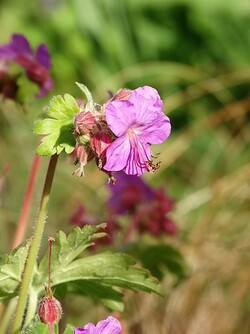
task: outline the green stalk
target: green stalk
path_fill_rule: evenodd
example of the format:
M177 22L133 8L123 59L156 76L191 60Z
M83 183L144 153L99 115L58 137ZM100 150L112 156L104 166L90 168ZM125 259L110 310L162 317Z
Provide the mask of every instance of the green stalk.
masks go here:
M30 283L31 285L33 271L36 261L43 233L47 210L50 194L52 184L55 170L58 158L58 155L53 155L50 159L44 184L37 221L34 232L31 244L27 258L20 289L18 302L16 312L12 329L12 334L16 334L20 333L21 328L23 320L23 317L29 293Z

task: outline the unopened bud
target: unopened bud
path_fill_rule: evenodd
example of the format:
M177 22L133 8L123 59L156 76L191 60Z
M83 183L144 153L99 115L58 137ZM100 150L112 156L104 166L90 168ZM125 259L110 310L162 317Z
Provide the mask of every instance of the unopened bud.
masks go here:
M131 90L129 89L123 88L119 90L118 91L115 95L112 96L111 101L118 100L127 100L131 94Z
M80 135L85 135L90 133L90 132L96 124L95 117L89 112L88 112L83 111L75 115L74 130L75 134Z
M42 298L39 303L37 312L41 322L42 322L48 325L51 334L53 333L53 325L59 322L60 319L62 314L62 308L60 303L57 299L52 296L48 296L43 298Z
M109 146L112 142L112 140L111 135L103 131L99 131L91 137L90 144L92 149L97 156L102 159L105 157L106 151Z

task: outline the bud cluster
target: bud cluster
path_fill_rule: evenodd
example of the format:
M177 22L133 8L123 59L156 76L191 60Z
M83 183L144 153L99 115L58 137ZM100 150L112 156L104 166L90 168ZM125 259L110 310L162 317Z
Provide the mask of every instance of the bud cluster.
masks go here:
M79 176L84 175L84 167L90 160L95 159L98 168L109 175L110 180L114 181L111 173L103 169L106 162L106 150L116 138L116 137L109 128L105 119L105 107L101 107L93 103L93 108L90 108L88 104L80 104L80 112L75 115L73 133L76 139L76 145L73 153L76 157L75 163L80 165L78 169L73 173ZM125 89L120 89L109 101L121 100L129 96L131 90Z
M80 176L83 175L84 167L88 161L95 157L98 168L108 174L112 181L112 172L123 171L128 175L134 175L138 176L146 172L153 172L160 167L160 163L153 163L154 157L151 152L151 144L159 144L165 141L169 136L171 129L170 120L163 112L163 103L156 89L149 86L140 87L134 90L126 89L121 89L115 94L101 107L94 103L90 94L86 87L81 85L80 88L84 91L88 101L87 104L82 106L80 112L75 116L74 129L74 133L77 143L75 154L77 158L75 162L81 165L75 173ZM84 146L84 149L79 147Z

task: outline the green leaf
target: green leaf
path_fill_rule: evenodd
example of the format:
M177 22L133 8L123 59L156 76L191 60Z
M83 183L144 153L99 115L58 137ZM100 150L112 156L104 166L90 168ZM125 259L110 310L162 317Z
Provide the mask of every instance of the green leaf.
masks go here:
M102 237L106 234L98 232L100 228L104 228L105 224L97 226L86 225L81 230L78 226L67 237L61 230L57 233L54 244L51 261L51 283L53 287L56 287L55 294L60 297L64 293L69 293L87 296L95 300L100 301L108 307L114 310L122 311L123 307L121 287L132 290L139 290L161 294L161 288L157 280L151 276L149 271L136 266L136 261L129 256L125 254L107 252L82 258L78 258L86 248L92 245L94 240L98 238ZM43 284L47 282L48 262L48 254L45 254L38 267L38 271L34 273L33 285L33 289L39 292L43 291Z
M106 234L98 231L106 226L106 224L101 224L96 226L89 225L85 225L82 229L79 227L74 228L72 232L68 235L67 237L63 231L58 231L53 245L53 249L51 261L51 273L52 285L54 282L54 277L56 277L59 271L62 271L76 258L87 248L93 245L93 241L98 238L104 237ZM48 251L42 259L40 263L38 268L38 272L34 275L33 286L36 287L40 287L46 282L48 269Z
M149 292L155 292L161 295L161 289L157 280L146 270L135 266L135 260L129 256L125 254L107 252L90 256L86 258L77 259L62 270L57 270L56 276L55 276L53 281L54 285L81 279L90 282L99 283L107 285L125 288L133 290L141 290Z
M169 245L164 244L150 245L151 246L141 244L134 245L134 249L132 250L132 254L142 263L144 267L148 269L156 277L161 280L166 272L166 271L170 272L176 276L178 280L180 280L186 277L188 273L188 267L181 253L175 248Z
M48 116L55 119L60 120L68 120L72 118L75 114L79 112L79 108L77 103L75 99L69 94L65 94L63 100L63 97L59 95L60 96L55 96L51 99L47 112Z
M86 86L80 83L76 82L76 84L82 91L85 95L87 99L88 103L88 104L93 105L94 105L92 95Z
M35 316L34 318L27 327L23 330L22 330L20 334L50 334L50 332L48 328L48 325L43 323L42 324L38 317L39 316ZM56 327L58 327L58 325L54 325L54 329ZM57 331L54 332L57 333Z
M68 324L63 334L73 334L74 332L75 327L71 325Z
M75 139L72 133L73 129L74 119L74 115L79 112L79 108L74 98L70 94L65 94L63 99L62 96L57 96L53 97L49 104L47 115L51 118L46 118L42 120L39 120L34 124L33 131L36 134L45 135L42 139L40 144L37 150L37 154L48 156L46 155L60 154L64 149L67 154L70 154L74 150L75 144Z
M104 305L110 309L121 312L123 311L123 304L122 300L123 294L119 291L113 287L103 284L99 282L90 282L83 279L62 284L57 286L56 291L56 297L57 295L60 299L60 295L58 295L58 291L67 291L67 293L79 295L87 296L97 301L101 301Z
M29 241L25 246L20 246L12 251L9 255L3 255L0 259L0 301L6 301L11 298L17 295L19 288L24 267L29 247L30 243Z

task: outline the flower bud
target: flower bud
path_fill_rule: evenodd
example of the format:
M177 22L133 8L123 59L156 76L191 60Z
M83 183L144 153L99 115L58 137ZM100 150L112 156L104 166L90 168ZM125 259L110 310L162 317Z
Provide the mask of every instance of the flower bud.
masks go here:
M40 321L48 325L49 329L53 327L51 325L58 323L61 317L62 313L62 308L60 303L57 299L52 296L48 296L43 298L42 298L38 306L38 314Z
M76 114L75 119L74 126L74 130L75 134L80 135L85 135L90 133L90 132L96 124L95 117L89 112L81 111L81 112Z
M121 100L127 100L131 94L131 90L129 89L123 88L119 90L118 91L115 95L113 95L110 101Z
M76 159L75 164L80 164L80 167L72 174L79 176L80 178L83 174L84 176L84 167L86 166L87 162L93 159L94 157L93 151L92 150L89 146L85 145L80 145L77 143L75 147L74 154L75 156L76 154Z
M105 157L105 154L108 147L112 142L112 140L111 135L103 131L100 131L96 133L91 137L90 144L92 149L97 156L102 159Z

